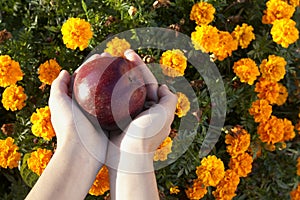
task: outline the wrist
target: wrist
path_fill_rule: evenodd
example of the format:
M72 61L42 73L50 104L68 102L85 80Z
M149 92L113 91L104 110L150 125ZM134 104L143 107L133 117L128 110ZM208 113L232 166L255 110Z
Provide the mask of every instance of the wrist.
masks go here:
M106 158L106 165L111 171L128 173L135 174L140 174L152 172L154 171L153 158L153 153L134 153L125 151L120 149L116 146L112 144L110 144L108 148L108 152Z
M96 168L100 168L103 164L88 151L83 145L80 140L76 139L76 137L72 137L72 138L65 139L62 143L58 143L55 151L55 155L66 162L71 162L84 164L89 163L91 167L92 166L96 166Z
M58 139L57 144L56 152L60 152L66 156L73 157L73 158L78 155L82 157L87 159L94 160L99 163L105 163L107 147L107 139L105 135L97 132L91 132L87 133L84 135L80 135L75 131L71 133L63 133L64 137Z

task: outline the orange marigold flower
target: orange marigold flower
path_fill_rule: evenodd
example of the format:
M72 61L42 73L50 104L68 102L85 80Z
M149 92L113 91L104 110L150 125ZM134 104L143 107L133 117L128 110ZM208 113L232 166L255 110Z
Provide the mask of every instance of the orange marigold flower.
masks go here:
M108 169L104 164L103 166L99 171L89 191L89 194L96 196L98 196L102 195L107 191L110 189L109 178L109 173Z
M160 59L160 62L163 74L164 74L171 77L183 76L184 74L184 72L187 66L187 59L182 51L178 49L174 49L172 50L168 50L163 53Z
M157 160L163 161L167 159L168 154L172 152L172 144L173 142L171 138L169 137L167 137L160 145L155 152L154 157L154 161L159 161Z
M298 157L297 162L297 175L300 176L300 157Z
M215 199L224 200L230 200L235 196L236 196L235 192L240 181L240 178L236 172L230 169L229 169L225 171L225 173L224 177L217 186L215 191L212 192L212 193L215 198Z
M32 132L35 136L40 137L41 137L44 139L49 141L50 140L55 136L55 132L52 126L50 110L48 106L46 106L46 107L38 109L36 109L36 113L33 113L31 116L30 120L33 125L32 126Z
M214 17L215 9L212 4L205 2L199 2L195 4L192 7L190 14L190 19L196 22L197 25L207 25L211 22L213 21Z
M273 81L270 81L266 79L262 78L260 78L258 82L255 85L255 92L259 93L257 95L259 99L263 99L267 100L270 104L273 104L277 102L277 98L279 97L280 89L280 87L278 83Z
M252 170L252 166L253 160L252 156L247 153L242 153L244 154L239 154L237 157L233 158L230 159L229 165L230 169L231 169L237 173L239 177L246 177Z
M26 104L25 102L27 98L27 96L24 92L24 88L21 86L13 85L11 85L5 89L2 95L2 101L3 107L7 110L15 111L17 110L21 110Z
M284 76L286 72L285 67L287 63L283 57L273 55L269 55L268 59L264 59L261 63L260 68L261 74L262 72L262 77L271 81L280 81Z
M299 183L296 189L292 190L290 193L291 200L299 200L300 198L300 183Z
M190 187L185 191L188 198L192 200L196 200L197 198L197 200L203 198L207 192L207 190L206 186L202 183L200 179L196 179L195 181L194 179L193 185L194 186Z
M286 87L280 83L278 83L279 89L279 94L276 100L275 104L279 105L279 106L283 105L286 101L288 96L288 91Z
M211 52L218 47L219 41L219 31L216 27L209 25L203 25L201 26L196 26L195 31L191 33L191 39L195 49L198 50L200 50L206 53Z
M46 84L51 85L54 80L56 79L60 72L61 68L61 67L57 62L55 59L51 59L47 61L40 65L38 71L39 77L38 77L41 82Z
M23 75L24 75L20 67L19 63L11 59L12 58L8 55L1 55L0 58L0 87L7 87L7 86L15 84L19 81L23 79Z
M118 57L124 57L124 52L131 47L130 43L125 39L121 39L117 37L114 37L113 39L109 41L106 45L107 48L103 50L113 56Z
M243 153L247 151L250 145L250 134L244 129L239 126L237 126L231 129L232 134L226 134L225 138L225 142L227 145L226 147L227 151L231 156L232 157L237 157L238 155Z
M270 32L272 36L274 42L281 45L282 47L286 48L291 44L292 44L298 40L299 36L299 32L296 26L296 22L291 19L280 19L282 20L278 20L274 21L273 25Z
M40 148L36 149L38 150L32 152L27 160L27 162L28 168L38 175L40 176L48 164L53 154L51 150L44 149Z
M268 9L264 10L264 14L262 18L262 23L267 24L273 24L275 20L286 19L290 19L293 15L295 11L295 7L294 7L283 1L279 0L269 0L266 4L267 8Z
M271 116L269 120L266 121L259 124L257 128L257 133L259 134L260 138L261 141L270 144L274 144L278 142L283 141L285 131L284 130L285 127L282 119L278 118L275 116Z
M90 23L84 20L85 19L75 18L69 18L62 26L61 30L63 37L63 41L67 48L73 49L74 50L78 47L81 51L88 47L89 42L90 40L93 36L93 32L92 32Z
M249 114L253 116L255 122L262 122L267 121L270 117L272 113L272 107L267 100L263 99L259 99L255 101L252 104L251 108L249 110Z
M254 36L253 30L254 30L252 26L245 23L243 23L242 26L237 25L234 30L231 34L234 40L238 41L238 45L241 46L242 49L247 48L251 41L255 39L255 34Z
M200 179L203 183L204 185L209 186L215 186L219 183L221 179L223 179L225 173L224 169L224 165L221 159L220 159L213 155L214 156L209 156L205 158L202 159L201 164L201 165L197 167L196 172L198 179Z
M181 191L178 189L178 186L174 186L170 187L169 191L170 189L170 194L177 194Z
M295 136L296 135L294 130L294 126L291 121L285 118L283 120L284 130L284 134L282 142L292 140Z
M187 96L184 94L180 92L177 92L176 94L178 98L176 107L175 114L180 118L186 115L187 113L190 109L190 102Z
M234 63L233 68L235 74L239 77L241 82L244 82L250 84L248 85L252 85L257 78L260 74L258 67L255 63L256 62L249 58L242 58Z
M14 139L10 137L5 138L7 139L1 140L0 141L0 167L5 168L9 167L11 169L18 166L18 164L21 158L21 154L18 152L19 148L15 143L14 145Z
M219 42L217 46L217 48L213 49L212 52L216 57L218 60L222 61L229 56L231 56L233 51L237 50L238 48L238 41L234 40L232 36L229 32L223 31L219 31Z

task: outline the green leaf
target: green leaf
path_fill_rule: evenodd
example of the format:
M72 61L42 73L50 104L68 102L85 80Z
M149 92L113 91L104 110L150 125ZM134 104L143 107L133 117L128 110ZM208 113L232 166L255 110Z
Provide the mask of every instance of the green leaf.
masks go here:
M49 32L59 33L60 31L59 27L53 26L44 26L45 29L51 31Z
M87 6L85 2L84 1L84 0L81 1L82 7L83 9L86 14L87 14Z
M30 153L26 153L28 154L25 154L23 158L22 163L20 170L20 174L25 183L30 187L33 187L37 180L38 180L39 176L31 170L28 168L27 161L30 156Z

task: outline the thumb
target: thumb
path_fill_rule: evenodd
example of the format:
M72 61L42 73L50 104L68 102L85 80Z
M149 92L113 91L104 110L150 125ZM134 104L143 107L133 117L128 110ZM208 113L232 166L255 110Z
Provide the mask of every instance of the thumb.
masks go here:
M147 93L147 100L157 102L158 100L157 92L158 90L158 84L156 79L152 72L150 70L140 57L138 54L136 54L134 50L130 49L129 49L124 52L124 54L125 58L134 63L135 66L138 66L141 71L142 72L144 81L146 85Z

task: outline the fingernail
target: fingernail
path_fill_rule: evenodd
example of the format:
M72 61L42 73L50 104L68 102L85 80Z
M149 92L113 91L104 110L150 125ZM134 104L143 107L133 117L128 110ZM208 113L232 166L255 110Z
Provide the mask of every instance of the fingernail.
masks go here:
M132 49L127 49L126 51L125 49L124 55L126 56L130 55L133 51Z
M168 86L166 84L162 84L161 87L166 87L164 88L168 89Z

